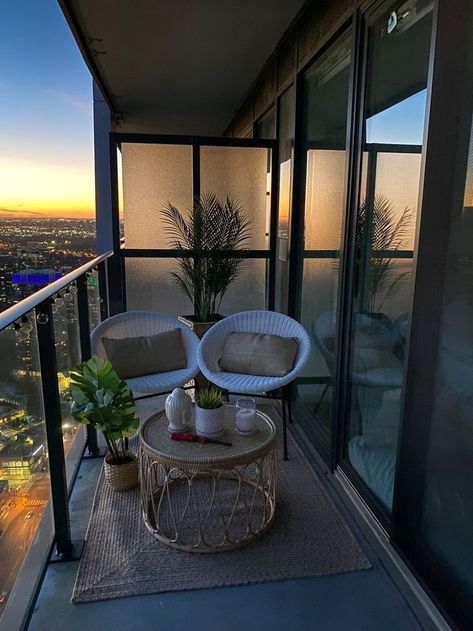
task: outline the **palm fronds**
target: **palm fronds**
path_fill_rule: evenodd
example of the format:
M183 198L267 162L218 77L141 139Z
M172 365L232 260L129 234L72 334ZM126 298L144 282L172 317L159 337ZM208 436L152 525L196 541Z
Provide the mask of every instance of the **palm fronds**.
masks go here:
M356 294L360 310L366 312L373 312L381 308L386 299L394 297L405 285L409 278L409 272L398 273L393 264L394 258L389 254L402 249L409 234L412 218L412 210L406 206L398 220L391 202L383 196L377 195L372 203L365 200L360 207L355 242L355 251L357 275L356 282Z
M192 209L183 214L169 202L161 211L164 227L169 238L169 245L172 249L191 252L192 256L177 257L178 270L172 273L176 282L192 302L196 316L202 321L207 321L211 315L217 313L222 299L230 285L237 277L244 260L238 257L224 256L225 252L247 249L245 245L250 237L250 220L238 201L227 198L222 203L214 193L203 193L200 198L196 198Z

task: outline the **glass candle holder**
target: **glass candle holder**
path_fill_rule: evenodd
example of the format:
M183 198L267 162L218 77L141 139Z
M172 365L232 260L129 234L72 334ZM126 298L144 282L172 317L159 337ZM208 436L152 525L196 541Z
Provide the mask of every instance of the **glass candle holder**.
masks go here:
M239 398L236 403L236 430L242 435L252 435L256 430L256 401L252 398Z

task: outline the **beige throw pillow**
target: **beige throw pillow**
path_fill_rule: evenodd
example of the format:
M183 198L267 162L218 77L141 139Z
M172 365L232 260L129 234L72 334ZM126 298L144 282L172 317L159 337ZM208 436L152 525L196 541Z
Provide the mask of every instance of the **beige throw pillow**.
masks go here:
M298 339L294 337L285 337L267 334L232 332L226 340L220 362L221 371L236 373L263 376L283 377L293 369L298 347Z
M174 371L186 367L186 355L180 327L156 335L125 338L121 339L101 338L108 359L112 364L120 378L125 379L158 373Z

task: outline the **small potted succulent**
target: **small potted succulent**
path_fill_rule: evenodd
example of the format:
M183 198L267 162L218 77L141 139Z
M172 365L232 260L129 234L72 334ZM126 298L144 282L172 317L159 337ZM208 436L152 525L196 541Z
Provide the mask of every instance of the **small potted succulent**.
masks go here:
M135 414L135 404L130 390L125 381L120 379L109 361L94 356L90 360L83 362L70 372L71 382L69 392L72 402L72 417L82 424L88 424L103 432L109 451L104 462L105 479L114 490L120 491L132 488L138 483L138 465L136 455L127 449L126 439L135 433L139 425L139 421Z
M216 438L222 435L224 430L224 397L221 391L214 387L210 388L203 388L196 393L195 419L196 433L211 438Z

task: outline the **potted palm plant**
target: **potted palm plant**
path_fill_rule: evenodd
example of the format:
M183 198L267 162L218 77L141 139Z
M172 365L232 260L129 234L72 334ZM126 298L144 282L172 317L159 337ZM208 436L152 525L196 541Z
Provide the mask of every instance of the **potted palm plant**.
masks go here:
M121 380L109 361L94 356L90 360L83 362L70 372L70 384L69 393L72 400L72 417L81 423L90 425L103 432L109 451L104 462L105 479L113 489L119 491L133 488L138 483L138 466L136 456L127 449L127 439L136 432L139 422L135 415L135 404L130 390L125 381Z
M196 393L195 420L196 432L200 435L206 436L210 438L215 438L221 435L224 430L224 398L222 393L215 387L203 388Z
M238 201L227 198L223 202L213 193L206 193L195 199L193 207L184 214L169 202L161 211L171 249L191 253L177 258L177 271L172 273L177 284L189 299L194 309L194 314L179 317L201 337L214 322L221 318L219 311L222 300L231 283L236 279L244 262L241 257L228 255L232 252L244 250L250 235L250 220Z

